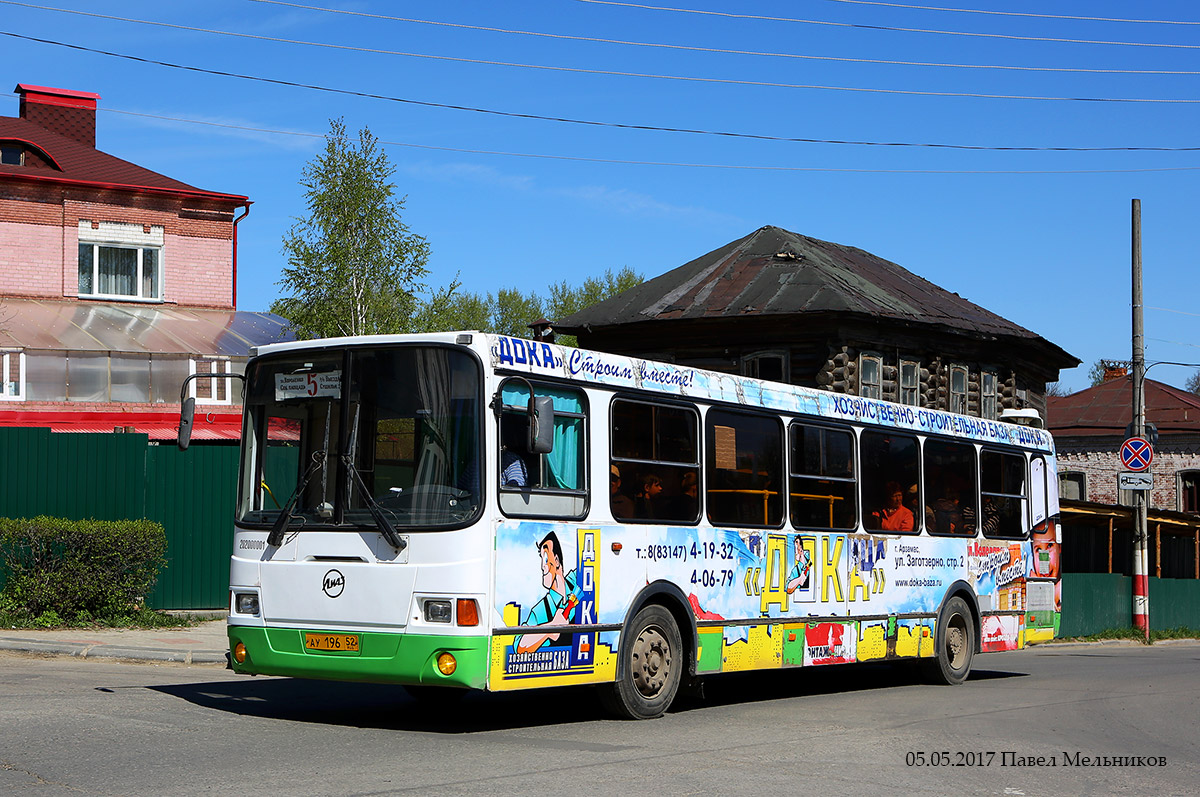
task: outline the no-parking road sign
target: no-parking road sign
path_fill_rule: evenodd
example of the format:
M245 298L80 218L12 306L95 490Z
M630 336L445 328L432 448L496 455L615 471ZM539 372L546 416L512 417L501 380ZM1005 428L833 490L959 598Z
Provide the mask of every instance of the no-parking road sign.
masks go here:
M1120 459L1125 468L1131 471L1146 471L1150 466L1154 456L1152 447L1148 441L1139 437L1131 437L1123 443L1120 452Z

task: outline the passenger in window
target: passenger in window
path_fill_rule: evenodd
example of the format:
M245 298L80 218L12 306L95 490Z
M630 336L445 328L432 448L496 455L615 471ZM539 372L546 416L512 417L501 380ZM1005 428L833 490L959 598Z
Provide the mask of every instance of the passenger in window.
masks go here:
M644 473L640 476L638 492L635 497L635 514L640 518L657 518L660 509L658 505L659 497L663 491L663 487L660 477L653 473Z
M634 502L621 489L621 474L618 466L614 464L610 469L610 505L612 513L615 518L629 518L634 516Z
M873 528L886 531L913 531L915 526L914 515L903 503L904 493L898 482L888 481L884 487L885 502L882 508L872 513L873 522Z
M964 516L960 502L960 491L958 486L952 479L947 479L944 484L943 496L935 501L927 511L927 515L932 529L941 534L960 534L967 533ZM972 515L971 519L971 533L973 533L974 519Z
M501 441L502 445L500 465L501 472L500 479L501 486L508 487L523 487L528 485L528 470L523 457L524 442L522 432L521 418L515 416L504 416L501 420Z
M686 471L682 476L680 482L680 492L674 502L672 518L683 520L694 520L697 514L699 506L698 495L698 478L695 471Z

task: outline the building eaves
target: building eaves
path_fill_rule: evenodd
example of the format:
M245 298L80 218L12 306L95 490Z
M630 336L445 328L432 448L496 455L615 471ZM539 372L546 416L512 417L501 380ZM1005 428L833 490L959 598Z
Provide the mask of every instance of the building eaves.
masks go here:
M0 163L0 179L8 179L140 192L165 193L238 205L245 204L248 198L244 196L210 191L190 185L87 146L70 138L55 133L25 119L0 116L0 139L28 142L45 152L59 168L48 167L40 168Z

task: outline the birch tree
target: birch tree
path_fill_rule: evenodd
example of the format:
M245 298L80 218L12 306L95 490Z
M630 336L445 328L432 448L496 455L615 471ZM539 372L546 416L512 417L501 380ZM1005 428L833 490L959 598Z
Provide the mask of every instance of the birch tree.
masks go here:
M300 184L303 188L308 214L297 219L282 241L287 263L279 283L285 295L272 304L271 310L289 320L299 338L410 332L426 316L428 306L444 302L457 285L447 287L426 300L429 250L427 240L409 230L402 220L405 197L397 195L392 179L395 169L368 128L361 129L355 142L348 136L344 121L332 120L323 153L305 166Z

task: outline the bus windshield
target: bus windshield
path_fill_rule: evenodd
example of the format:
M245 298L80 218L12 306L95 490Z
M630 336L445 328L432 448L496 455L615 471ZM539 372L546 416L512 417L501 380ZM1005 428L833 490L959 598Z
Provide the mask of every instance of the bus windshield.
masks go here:
M237 518L242 524L272 526L285 514L284 528L376 527L375 513L380 512L396 528L446 527L468 523L482 506L480 477L481 381L478 362L468 353L444 346L351 348L338 352L297 352L253 362L247 372L246 413Z

